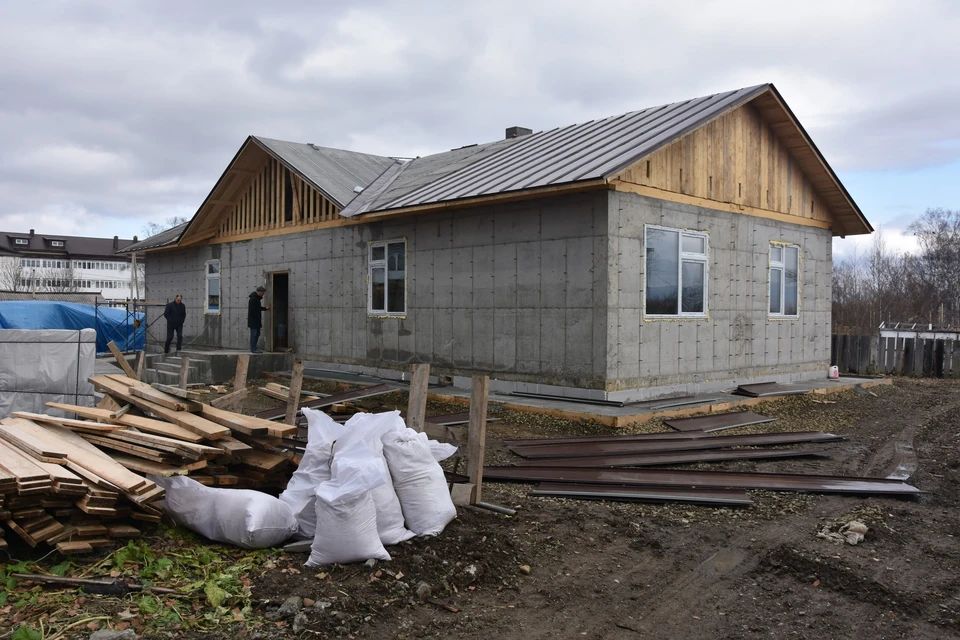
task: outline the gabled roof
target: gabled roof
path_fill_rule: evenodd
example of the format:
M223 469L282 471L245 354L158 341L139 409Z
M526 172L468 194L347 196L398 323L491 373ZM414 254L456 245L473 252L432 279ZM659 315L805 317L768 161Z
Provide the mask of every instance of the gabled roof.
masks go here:
M31 233L0 232L0 253L19 255L40 255L101 258L113 258L118 253L134 243L134 239L123 239L52 235ZM27 239L27 245L16 244L15 239ZM62 242L63 246L52 246L54 241Z

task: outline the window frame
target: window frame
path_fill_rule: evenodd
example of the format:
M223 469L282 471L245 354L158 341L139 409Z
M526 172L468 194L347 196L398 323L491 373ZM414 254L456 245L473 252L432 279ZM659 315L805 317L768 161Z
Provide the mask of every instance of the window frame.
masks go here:
M367 310L368 316L377 317L407 317L408 301L407 239L405 237L387 240L368 242L367 258L368 262L367 277L367 291L368 295ZM403 279L404 302L402 311L387 311L390 307L389 288L389 271L388 267L389 255L389 246L402 243L404 260ZM373 309L373 270L381 267L384 271L384 288L383 309ZM383 248L384 255L382 259L374 260L373 255L374 248Z
M20 238L15 238L14 240L14 244L17 245L21 246L25 246L29 245L29 241L28 239Z
M51 242L51 246L54 247L63 247L65 246L63 241L57 240L52 240Z
M645 224L643 242L643 289L642 293L643 301L643 317L651 320L674 319L703 319L709 317L709 233L705 231L675 228L651 224ZM648 236L649 230L659 230L678 233L677 314L656 314L647 312L647 281L648 277L647 258ZM696 262L704 265L703 297L703 312L682 312L683 300L682 296L683 286L683 262ZM702 239L704 243L704 254L683 252L683 240L684 236Z
M771 241L768 253L767 307L768 319L788 320L799 319L801 310L802 260L803 253L801 246L796 244L776 241ZM796 249L797 255L796 314L785 314L786 302L786 249ZM772 276L774 270L780 271L780 310L776 312L770 310L772 298L771 294ZM778 247L781 251L781 261L773 261L773 249Z
M204 281L205 285L204 308L205 315L220 315L222 308L222 267L221 260L217 259L211 259L204 262ZM215 308L211 308L209 303L210 299L210 281L214 279L218 281L218 297L221 301ZM210 265L217 264L217 274L210 274Z

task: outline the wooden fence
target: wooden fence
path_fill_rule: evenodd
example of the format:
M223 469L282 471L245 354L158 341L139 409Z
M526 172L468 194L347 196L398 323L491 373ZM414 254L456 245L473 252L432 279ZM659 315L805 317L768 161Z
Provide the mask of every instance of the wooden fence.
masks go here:
M910 338L882 338L877 336L833 335L831 339L831 362L839 367L840 373L849 373L862 375L883 374L960 378L960 341L953 340Z

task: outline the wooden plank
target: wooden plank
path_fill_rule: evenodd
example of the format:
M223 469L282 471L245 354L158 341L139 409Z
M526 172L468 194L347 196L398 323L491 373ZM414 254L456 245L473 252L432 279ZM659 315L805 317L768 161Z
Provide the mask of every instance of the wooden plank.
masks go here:
M89 543L82 541L71 541L67 542L56 542L56 548L59 553L66 555L73 555L89 553L93 553L93 548Z
M467 454L468 458L467 473L471 483L475 485L472 503L481 502L483 468L484 466L486 421L489 390L489 376L473 376L470 406L470 419L468 429Z
M133 369L136 375L136 380L142 380L143 371L145 367L145 360L146 358L144 350L140 350L136 351L136 355Z
M139 379L135 372L127 362L124 356L115 343L116 342L110 341L107 346L110 351L115 358L118 364L123 370L127 376L135 380L139 380Z
M237 359L236 369L234 379L234 393L246 388L250 357L249 354L240 354ZM231 405L223 404L224 408L232 406L233 410L240 412L242 408L242 402L245 396L236 396L235 404Z
M105 395L100 401L97 405L97 408L102 409L113 411L120 409L121 405L109 395Z
M287 458L279 455L250 448L249 449L237 452L235 456L246 465L265 471L272 471L280 467L287 462Z
M115 380L102 376L93 376L89 379L94 386L133 404L163 419L211 440L216 440L229 436L230 430L194 414L186 411L174 411L132 394L129 388Z
M27 461L43 471L55 484L61 484L65 487L75 485L79 486L82 491L87 492L82 486L82 480L63 465L43 462L30 457L29 455L17 448L0 440L0 447L4 447L5 450Z
M419 432L424 430L429 378L429 364L414 364L412 368L406 423L408 427Z
M18 481L45 480L50 480L50 474L45 471L32 460L19 453L17 449L12 445L0 441L0 468L17 477Z
M226 450L228 454L234 455L252 449L251 446L236 439L231 437L226 437L217 440L217 444Z
M146 474L152 474L163 477L168 477L180 475L187 475L190 470L180 466L175 466L167 464L154 462L123 453L115 453L110 456L118 463L130 470Z
M185 387L183 388L153 382L151 386L159 391L178 398L200 402L209 400L212 395L209 390L191 390Z
M114 425L56 417L44 414L39 414L28 412L18 412L11 412L12 417L21 418L38 422L50 423L69 428L74 428L94 432L108 432L125 429L123 425Z
M128 387L150 387L150 385L125 375L117 374L106 374L106 377L122 384Z
M232 407L234 411L240 411L237 407L238 405L242 405L242 401L249 393L249 389L244 387L231 392L225 395L210 400L208 404L215 408L227 408Z
M160 463L169 463L177 461L177 456L169 453L159 452L152 448L138 445L91 434L84 434L84 437L87 441L97 445L101 448L107 448L131 454L149 460Z
M286 413L284 423L290 425L295 425L303 379L304 369L304 365L302 361L296 360L293 365L289 395L287 402Z
M186 391L189 377L189 372L190 358L185 355L181 355L181 363L179 383L179 388Z
M201 413L202 417L229 428L245 435L257 436L258 435L268 435L273 425L268 421L257 418L236 413L204 404Z
M6 418L0 421L0 438L29 453L34 457L45 462L61 463L68 457L64 448L46 439L41 439L29 425L33 424L26 420L15 418Z
M198 413L201 409L200 403L190 400L175 397L158 390L151 387L135 387L130 387L130 393L135 396L175 411L188 411L194 413Z
M65 411L70 411L89 418L108 420L127 427L133 427L142 431L185 441L199 443L205 440L203 436L168 422L140 416L123 415L115 419L111 417L114 413L104 410L52 402L48 402L47 406Z
M108 434L104 437L112 438L124 441L156 447L162 450L168 450L172 452L180 452L185 458L187 454L211 457L222 454L224 450L218 447L185 442L176 439L150 434L131 431L120 431Z

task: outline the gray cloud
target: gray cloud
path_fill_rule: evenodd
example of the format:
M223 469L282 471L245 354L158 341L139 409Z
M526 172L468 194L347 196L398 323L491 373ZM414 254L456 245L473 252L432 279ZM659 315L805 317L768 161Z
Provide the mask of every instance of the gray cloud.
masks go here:
M499 138L504 127L516 124L542 129L761 82L774 81L836 169L851 171L916 169L960 159L960 82L954 69L960 60L960 7L931 0L904 4L890 1L811 2L788 8L751 0L675 4L563 1L456 3L433 1L291 2L101 2L9 3L0 10L0 200L0 229L57 220L66 231L104 234L104 224L136 233L145 221L193 213L248 133L391 155L412 156Z

